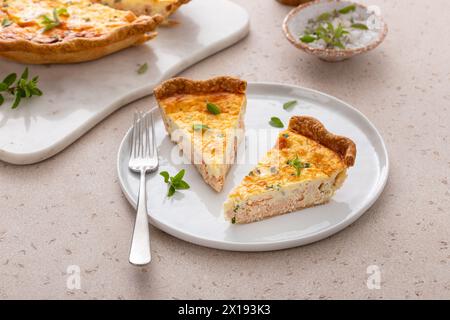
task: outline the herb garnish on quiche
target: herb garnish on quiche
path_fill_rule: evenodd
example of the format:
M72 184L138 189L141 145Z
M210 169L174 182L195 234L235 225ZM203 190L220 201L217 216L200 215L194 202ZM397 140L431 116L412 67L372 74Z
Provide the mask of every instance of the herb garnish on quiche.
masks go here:
M345 181L347 169L354 165L356 154L356 146L350 139L330 133L325 128L318 120L310 117L297 116L291 118L288 129L280 133L277 144L242 181L230 194L224 206L225 218L234 223L248 223L328 202Z
M178 144L183 153L196 167L206 182L216 191L221 191L225 181L225 177L229 169L234 162L238 146L243 136L244 125L243 121L246 107L246 82L236 78L228 77L218 77L204 81L196 81L183 78L175 78L162 83L154 92L160 108L166 129L172 140Z

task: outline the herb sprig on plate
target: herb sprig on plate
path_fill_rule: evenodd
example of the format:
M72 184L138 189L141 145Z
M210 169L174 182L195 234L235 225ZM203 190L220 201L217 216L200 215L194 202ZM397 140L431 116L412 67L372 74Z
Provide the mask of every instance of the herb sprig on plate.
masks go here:
M185 174L185 170L184 169L180 171L173 177L166 171L160 172L160 175L164 178L164 182L169 185L168 186L168 190L167 197L172 197L178 189L179 190L185 190L190 188L190 186L187 182L183 180Z
M293 108L298 103L297 100L291 100L293 101L289 101L283 104L283 109L285 110L289 110Z
M37 86L39 78L37 75L28 81L29 73L28 67L23 72L19 78L18 78L16 73L12 73L6 76L0 84L0 106L4 103L5 99L4 94L6 93L14 96L14 100L11 108L16 109L20 103L23 98L30 98L33 96L42 96L42 92Z
M279 128L284 128L284 125L282 121L277 117L271 117L271 121L270 119L269 123L272 127Z

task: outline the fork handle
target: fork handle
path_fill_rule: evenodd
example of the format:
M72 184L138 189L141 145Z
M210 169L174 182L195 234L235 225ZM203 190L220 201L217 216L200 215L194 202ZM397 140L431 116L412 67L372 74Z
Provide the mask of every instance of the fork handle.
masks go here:
M146 176L144 171L141 172L139 193L136 219L133 234L131 247L130 251L129 262L134 265L140 266L148 264L151 260L150 241L148 221L147 210L146 182Z

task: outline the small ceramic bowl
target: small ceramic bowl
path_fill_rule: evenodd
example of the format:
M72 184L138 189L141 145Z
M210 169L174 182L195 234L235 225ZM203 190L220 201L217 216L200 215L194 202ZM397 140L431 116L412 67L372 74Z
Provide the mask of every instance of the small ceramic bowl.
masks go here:
M341 61L369 51L375 48L382 43L386 36L388 31L387 25L383 20L380 15L378 7L367 7L361 4L355 3L351 1L337 0L317 0L300 5L291 11L286 17L283 23L283 30L288 40L296 47L308 53L316 56L323 60L331 62ZM307 25L310 19L314 19L323 13L341 9L350 5L356 5L356 13L372 18L376 26L371 28L371 32L376 32L374 37L368 42L352 48L340 49L321 48L301 41L300 37Z

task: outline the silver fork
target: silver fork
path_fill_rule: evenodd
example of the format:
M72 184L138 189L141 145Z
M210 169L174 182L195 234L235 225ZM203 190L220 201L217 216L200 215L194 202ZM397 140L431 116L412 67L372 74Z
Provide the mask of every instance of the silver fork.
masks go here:
M141 266L151 262L150 240L147 211L146 180L146 174L150 172L155 171L158 167L158 159L152 111L148 114L144 114L140 112L135 112L134 117L134 122L131 145L131 152L129 164L129 169L140 174L140 184L137 208L137 214L133 234L129 258L129 262L134 265Z

